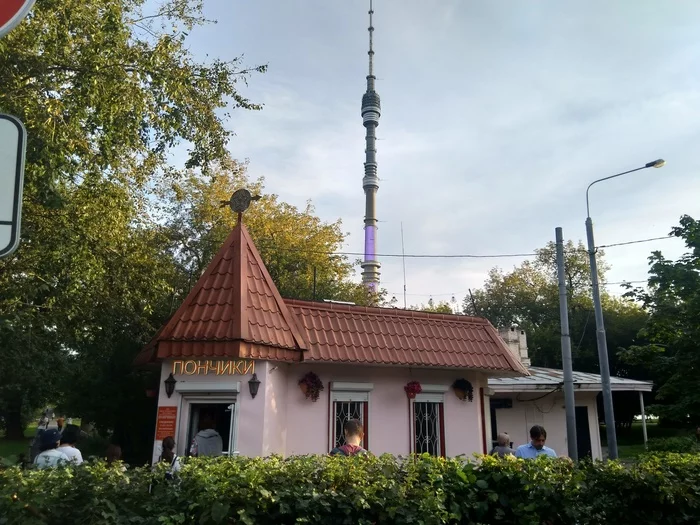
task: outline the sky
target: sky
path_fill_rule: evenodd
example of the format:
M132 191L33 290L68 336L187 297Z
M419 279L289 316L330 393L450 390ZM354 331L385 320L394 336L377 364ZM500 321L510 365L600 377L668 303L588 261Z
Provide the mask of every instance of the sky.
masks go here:
M683 213L700 218L700 31L700 2L641 0L600 1L374 0L375 71L383 108L376 143L380 186L377 198L378 254L400 254L403 223L406 254L496 254L529 253L554 239L555 227L562 227L566 239L585 240L585 189L592 180L639 167L660 157L668 161L664 168L645 170L596 185L590 191L597 246L667 235ZM226 125L236 133L229 146L234 158L249 159L249 175L266 179L266 191L300 207L310 198L322 220L340 219L349 234L346 251L362 252L364 199L362 185L365 140L359 104L366 87L368 0L204 0L204 15L218 23L192 31L189 42L195 57L231 59L242 54L247 65L269 64L269 72L253 76L240 91L265 107L261 112L234 111ZM491 268L513 269L524 257L471 259L406 259L407 305L455 299L461 302L468 290L481 287ZM606 249L610 282L646 280L650 252L660 250L671 259L683 254L683 243L675 238ZM381 285L403 305L402 258L381 257ZM610 293L622 293L617 285L608 286Z

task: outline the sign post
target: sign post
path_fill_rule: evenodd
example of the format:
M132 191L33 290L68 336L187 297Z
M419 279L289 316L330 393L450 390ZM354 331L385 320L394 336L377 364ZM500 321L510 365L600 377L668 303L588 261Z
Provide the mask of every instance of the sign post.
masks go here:
M0 258L6 257L14 252L19 244L25 156L26 148L26 131L21 121L17 118L10 115L0 114ZM0 38L4 37L26 17L36 0L1 0L0 5Z
M26 131L20 120L13 116L0 114L0 258L5 257L13 253L19 244L25 155L26 147Z
M9 32L25 18L31 9L35 0L3 0L0 3L0 39Z

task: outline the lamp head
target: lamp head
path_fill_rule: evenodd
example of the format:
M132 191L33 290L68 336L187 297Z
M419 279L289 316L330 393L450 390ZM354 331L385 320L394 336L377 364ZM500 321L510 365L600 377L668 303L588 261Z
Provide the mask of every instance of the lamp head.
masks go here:
M661 159L657 159L657 160L650 162L645 165L646 168L652 168L650 167L656 168L660 168L664 166L666 162L665 160Z

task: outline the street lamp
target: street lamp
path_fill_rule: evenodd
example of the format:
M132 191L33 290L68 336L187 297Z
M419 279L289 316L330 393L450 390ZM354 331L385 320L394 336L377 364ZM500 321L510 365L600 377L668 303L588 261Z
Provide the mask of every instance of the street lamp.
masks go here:
M649 168L659 168L665 166L665 161L660 158L641 167L596 180L589 184L586 191L586 202L587 212L586 227L591 276L592 289L596 326L596 334L603 398L609 459L618 459L618 453L615 424L607 344L600 295L594 236L589 204L589 190L594 184L634 172Z

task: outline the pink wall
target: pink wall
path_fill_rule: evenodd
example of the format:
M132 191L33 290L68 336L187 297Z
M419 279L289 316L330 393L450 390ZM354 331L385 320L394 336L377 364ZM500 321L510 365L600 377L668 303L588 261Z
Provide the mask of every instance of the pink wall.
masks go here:
M472 382L475 392L473 403L460 401L450 388L444 395L446 456L482 452L482 425L478 390L486 381L480 374L450 370L424 370L394 367L373 367L330 365L301 365L290 367L288 379L287 417L288 425L286 455L326 453L329 449L329 383L335 381L372 383L374 387L369 396L369 448L375 454L389 453L396 455L408 454L411 449L409 402L403 388L408 381L417 380L424 384L430 384L450 386L455 379L464 377ZM297 385L298 381L309 369L318 374L325 387L320 399L315 403L307 400Z
M287 376L290 365L284 363L258 362L265 365L265 380L261 378L260 371L257 376L262 382L258 396L265 395L264 418L264 428L262 444L262 455L279 454L283 455L286 448L287 434L287 408L288 386Z
M250 395L248 385L249 375L218 376L214 375L188 376L176 376L177 382L219 385L240 382L240 390L236 395L238 415L234 431L238 433L236 451L247 456L318 454L326 453L330 450L329 386L331 382L373 383L368 408L369 447L374 454L406 455L411 451L410 418L410 405L403 388L408 381L417 380L424 384L441 385L447 389L444 396L445 453L449 456L482 452L482 424L479 388L486 385L485 375L466 371L306 364L291 364L255 361L255 371L261 383L258 394L254 400ZM159 406L178 406L177 451L181 456L186 453L188 419L187 398L176 391L170 399L165 395L163 382L172 370L172 362L162 364ZM298 386L298 380L309 370L314 371L323 381L325 388L317 402L306 399ZM474 388L474 402L460 401L448 387L460 376L472 381ZM155 442L153 456L155 462L160 454L161 442Z

